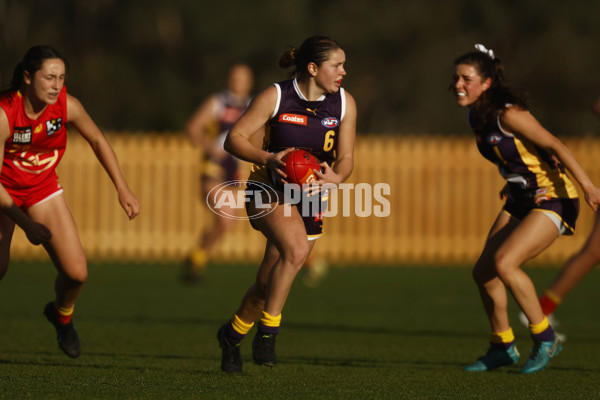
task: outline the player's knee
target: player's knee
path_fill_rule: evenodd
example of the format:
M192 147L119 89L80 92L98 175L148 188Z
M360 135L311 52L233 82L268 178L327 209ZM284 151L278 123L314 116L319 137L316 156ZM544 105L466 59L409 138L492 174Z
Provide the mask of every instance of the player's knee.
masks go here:
M78 271L75 277L75 280L81 284L83 284L87 281L88 275L87 268L84 269L80 271Z
M308 256L310 248L307 242L305 243L303 242L296 245L285 254L285 257L290 264L295 268L299 270L304 264Z
M69 278L68 279L78 284L83 284L87 281L88 275L87 263L85 260L81 260L69 268L68 272L65 271L65 275Z
M501 280L505 282L510 280L515 269L514 264L511 260L508 254L504 253L496 253L494 257L494 263L495 269L497 273Z

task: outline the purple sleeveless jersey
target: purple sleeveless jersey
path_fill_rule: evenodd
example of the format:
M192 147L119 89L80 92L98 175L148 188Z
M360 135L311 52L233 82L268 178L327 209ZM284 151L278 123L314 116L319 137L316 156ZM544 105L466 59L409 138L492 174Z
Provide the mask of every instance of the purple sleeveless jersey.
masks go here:
M296 79L284 81L274 85L278 88L278 103L270 120L265 138L264 148L271 152L278 152L291 147L304 149L312 153L321 161L325 161L331 164L336 158L336 149L340 123L344 116L345 110L345 100L344 91L341 87L338 92L324 95L318 101L308 101L298 88Z

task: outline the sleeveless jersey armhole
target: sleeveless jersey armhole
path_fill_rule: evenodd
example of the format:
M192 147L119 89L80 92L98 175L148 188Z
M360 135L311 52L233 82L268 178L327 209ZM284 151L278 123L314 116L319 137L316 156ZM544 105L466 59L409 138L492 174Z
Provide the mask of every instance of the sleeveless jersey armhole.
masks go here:
M341 104L341 112L340 121L343 121L345 115L346 109L346 101L345 92L343 88L340 88Z
M215 117L219 120L222 116L225 108L225 105L226 101L224 93L220 92L222 93L218 93L215 97L215 101L213 103L213 117Z
M281 100L281 88L279 84L275 82L274 86L276 87L277 93L277 99L275 107L273 112L271 116L270 115L270 119L274 118L275 116L278 112L280 106Z
M499 129L501 133L509 137L514 137L514 134L505 130L502 126L501 123L501 114L503 113L498 113L497 120L497 124ZM505 105L505 110L502 111L504 111L508 108L512 106L512 104L508 103L506 104Z

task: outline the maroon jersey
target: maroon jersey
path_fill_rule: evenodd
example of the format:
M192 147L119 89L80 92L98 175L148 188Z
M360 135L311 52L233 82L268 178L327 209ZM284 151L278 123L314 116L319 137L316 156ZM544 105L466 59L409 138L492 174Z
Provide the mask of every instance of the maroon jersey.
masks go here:
M574 186L566 174L563 166L548 152L527 139L505 131L500 124L500 114L497 119L481 131L475 131L478 150L485 158L497 165L502 176L506 179L512 196L530 198L577 198L578 194Z
M228 132L242 115L250 103L250 97L243 101L242 102L236 101L234 97L229 90L224 90L218 94L219 104L216 112L219 122L219 132L222 134Z
M339 132L339 126L345 115L345 97L343 87L337 92L324 95L316 101L308 101L298 87L296 79L275 83L278 95L278 99L275 109L268 122L263 147L267 151L275 153L291 147L303 149L309 151L321 161L325 161L331 165L336 159L337 140ZM266 172L266 167L254 165L249 179L267 183L271 183Z
M56 103L47 106L41 115L35 120L29 118L25 113L22 94L18 92L11 92L3 96L0 100L0 104L8 118L11 134L5 143L4 156L0 177L0 181L4 187L12 189L29 188L44 184L50 180L57 180L55 169L64 153L67 141L67 96L66 87L63 86Z

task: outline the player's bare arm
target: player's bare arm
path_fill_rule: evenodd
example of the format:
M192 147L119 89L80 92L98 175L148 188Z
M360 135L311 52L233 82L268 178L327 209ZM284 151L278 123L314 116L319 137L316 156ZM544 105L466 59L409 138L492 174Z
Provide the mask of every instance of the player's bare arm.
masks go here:
M207 152L211 152L213 145L212 141L206 137L205 132L206 128L215 118L215 113L216 103L218 100L216 95L212 95L201 104L200 106L187 122L184 129L186 134L194 146L200 147Z
M78 100L69 94L67 99L68 117L68 122L72 123L82 136L91 146L97 158L108 174L118 192L119 200L122 207L130 219L134 218L139 214L140 210L139 202L128 186L123 176L116 156L108 141L104 135L94 122Z
M242 160L262 165L266 165L271 169L280 173L285 176L282 168L286 164L280 159L292 149L287 149L281 152L273 154L254 146L250 139L256 132L261 130L270 118L275 108L277 100L277 90L275 86L271 86L259 94L253 101L246 112L242 116L230 131L225 142L225 149L229 152Z
M533 115L526 111L518 109L514 107L509 107L503 114L501 118L502 126L509 131L522 136L530 140L537 145L547 150L556 156L559 160L569 171L577 181L584 192L586 200L592 209L595 211L600 203L600 189L596 188L590 179L572 153L558 138L553 135L542 126Z

